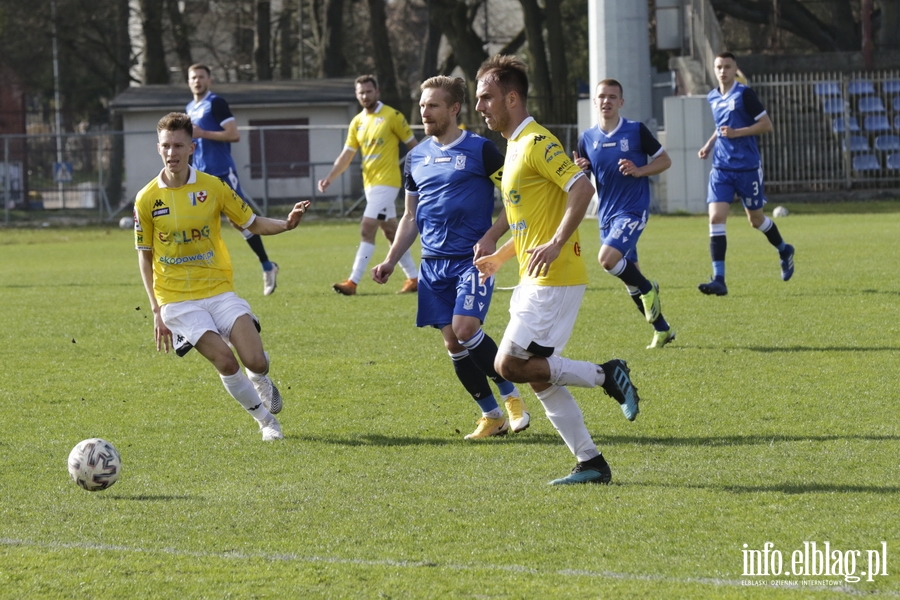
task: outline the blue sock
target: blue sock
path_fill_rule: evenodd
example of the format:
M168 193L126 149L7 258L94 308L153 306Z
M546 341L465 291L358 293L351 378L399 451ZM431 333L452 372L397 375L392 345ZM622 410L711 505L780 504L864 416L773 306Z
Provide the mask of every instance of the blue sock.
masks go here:
M262 262L262 266L264 271L269 271L273 270L274 266L272 262L267 260L267 261Z
M514 384L504 379L497 383L501 396L507 396L514 392L516 388Z
M713 261L712 265L713 267L713 275L715 280L724 282L725 278L725 261Z

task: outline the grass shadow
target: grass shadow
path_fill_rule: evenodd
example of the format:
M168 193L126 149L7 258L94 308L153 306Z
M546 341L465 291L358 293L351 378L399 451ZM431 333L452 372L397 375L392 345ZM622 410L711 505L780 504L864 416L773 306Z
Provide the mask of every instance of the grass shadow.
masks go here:
M686 446L710 447L715 446L745 446L768 445L776 443L812 442L821 442L855 440L860 441L900 441L900 436L896 435L826 435L804 436L765 436L761 435L753 436L739 436L676 437L602 436L594 436L598 443L609 444L633 445Z
M900 490L900 486L890 485L881 486L867 485L846 485L822 483L802 483L792 482L776 483L765 485L746 485L686 484L666 483L617 481L614 476L613 484L623 486L650 487L687 489L695 489L738 494L773 493L779 493L791 495L803 494L832 493L858 493L897 494Z
M148 494L134 495L108 494L100 497L105 500L121 500L147 502L164 502L184 500L196 500L196 497L183 495L146 495Z
M338 436L285 436L307 442L354 447L368 446L385 447L466 445L492 443L502 443L556 445L562 444L562 440L558 436L550 434L514 434L473 442L462 439L462 432L459 438L438 438L403 436L395 436L372 434L348 437Z

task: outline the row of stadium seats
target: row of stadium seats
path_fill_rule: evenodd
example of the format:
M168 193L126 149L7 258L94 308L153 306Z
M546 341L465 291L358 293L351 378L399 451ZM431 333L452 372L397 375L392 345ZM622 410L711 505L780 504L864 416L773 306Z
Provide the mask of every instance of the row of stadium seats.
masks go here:
M874 154L860 154L852 157L852 167L854 171L862 171L875 172L883 170L880 157ZM885 170L900 170L900 154L891 154L886 156L885 165Z
M863 129L868 132L882 132L891 130L891 122L886 115L870 115L863 118ZM832 129L833 133L844 133L845 131L856 132L861 131L859 121L854 115L849 117L835 117L832 121ZM900 131L900 114L896 114L893 119L893 128Z
M844 151L848 151L852 153L867 152L871 149L867 137L860 135L850 135L843 139L842 147ZM891 134L884 134L876 137L873 145L875 150L884 151L900 150L900 136Z
M863 114L877 114L887 112L885 104L880 96L864 96L856 99L856 112ZM841 97L828 97L822 99L822 109L824 113L828 115L841 114L851 111L850 103ZM890 102L893 111L900 111L900 95L893 97Z
M868 80L861 79L850 81L847 86L847 94L854 96L871 96L876 94L874 82ZM820 97L839 96L843 94L840 83L831 81L816 83L814 87L814 91L815 95ZM889 80L881 83L881 89L882 93L887 95L900 94L900 80Z

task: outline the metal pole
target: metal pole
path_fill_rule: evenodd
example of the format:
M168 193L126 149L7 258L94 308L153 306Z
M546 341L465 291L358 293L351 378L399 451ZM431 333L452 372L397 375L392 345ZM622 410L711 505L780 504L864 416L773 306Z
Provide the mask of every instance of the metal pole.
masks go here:
M264 186L263 209L262 211L263 216L267 216L268 210L269 189L269 185L267 169L267 162L265 148L265 137L266 127L259 128L260 140L260 153L262 170L262 174Z
M9 138L4 136L4 166L5 170L4 181L4 201L5 223L8 227L9 223L9 207L11 195L11 172L9 160Z
M56 17L56 4L54 0L51 4L52 48L54 83L54 91L55 113L56 137L57 163L62 163L62 150L61 127L59 79L59 72L57 42ZM61 181L58 184L58 191L61 208L65 209L65 199L63 193L63 185Z

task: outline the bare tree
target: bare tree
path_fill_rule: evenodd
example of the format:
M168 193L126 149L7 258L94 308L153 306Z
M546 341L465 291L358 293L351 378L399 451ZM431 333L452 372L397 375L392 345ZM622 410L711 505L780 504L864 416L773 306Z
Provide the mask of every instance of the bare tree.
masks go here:
M256 11L256 47L254 51L254 59L257 77L260 80L272 80L271 45L271 0L257 0Z
M163 5L157 0L139 0L142 14L142 26L144 37L144 52L143 59L145 84L169 84L169 72L166 63L165 50L163 42Z
M193 64L190 40L190 30L182 14L177 0L166 0L165 4L167 8L168 17L171 24L171 34L174 39L175 52L178 58L179 65L185 80L187 79L189 67Z
M382 100L387 104L396 108L406 115L411 105L411 101L407 98L402 98L399 92L388 31L386 24L387 18L384 0L367 0L370 14L370 32L375 68Z

